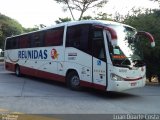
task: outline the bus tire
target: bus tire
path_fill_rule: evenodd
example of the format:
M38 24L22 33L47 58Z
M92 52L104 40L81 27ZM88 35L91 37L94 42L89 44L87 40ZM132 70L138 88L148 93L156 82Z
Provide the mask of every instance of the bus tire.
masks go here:
M19 77L21 76L21 74L19 65L16 65L15 72L16 76Z
M72 71L68 73L67 78L67 86L72 90L76 90L76 91L80 90L81 86L80 88L80 79L76 71Z

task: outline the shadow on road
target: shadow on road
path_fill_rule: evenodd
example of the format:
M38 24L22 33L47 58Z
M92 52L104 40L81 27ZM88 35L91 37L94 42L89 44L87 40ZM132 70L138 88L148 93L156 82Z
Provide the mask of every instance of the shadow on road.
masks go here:
M139 97L138 95L126 93L122 91L123 92L108 92L97 90L90 88L84 88L80 91L75 91L78 93L76 94L83 93L86 95L87 94L93 96L94 96L105 99L116 99L114 100L119 99L134 98ZM34 81L43 83L48 84L59 87L59 88L68 89L65 83L63 83L51 80L44 79L30 76L23 75L22 77L27 78L26 80ZM16 75L13 73L8 73L9 75L14 76Z
M131 98L139 97L139 96L134 94L124 93L122 90L122 92L108 91L104 92L106 91L101 91L93 89L85 89L85 91L92 95L106 99L113 99L111 100L116 99L114 100L118 99L122 99Z
M127 93L122 92L124 91L120 92L113 92L115 91L110 92L106 91L107 92L98 90L91 88L83 88L79 91L76 91L78 95L79 92L89 93L88 94L103 98L112 99L119 99L128 98L139 97L136 95L131 94ZM55 86L61 87L63 88L67 88L66 84L64 83L59 82L51 80L44 79L40 78L37 78L29 76L24 76L32 80L41 82L54 85Z

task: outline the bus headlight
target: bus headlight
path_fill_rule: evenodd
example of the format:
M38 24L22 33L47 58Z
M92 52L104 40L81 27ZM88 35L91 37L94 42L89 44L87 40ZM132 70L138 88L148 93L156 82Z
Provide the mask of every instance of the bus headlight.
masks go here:
M125 80L121 77L113 73L111 73L111 79L115 81L123 81Z

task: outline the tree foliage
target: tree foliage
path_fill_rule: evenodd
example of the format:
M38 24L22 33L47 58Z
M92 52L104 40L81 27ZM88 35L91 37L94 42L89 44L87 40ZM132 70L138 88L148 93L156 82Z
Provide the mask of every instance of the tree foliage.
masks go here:
M65 10L69 9L70 12L73 20L75 20L75 18L73 14L73 10L76 10L80 12L79 20L81 20L83 16L84 13L89 9L94 7L94 8L96 7L101 8L99 7L103 7L103 5L107 3L107 0L53 0L57 2L57 3L61 3L65 5Z
M147 41L143 40L141 41L142 47L141 45L141 49L143 49L144 57L144 59L147 65L147 74L150 78L151 74L155 74L159 76L160 76L160 66L157 65L160 65L160 26L160 10L146 10L145 14L140 11L135 14L127 16L125 20L124 19L124 23L128 24L136 28L140 31L147 31L151 33L154 37L155 38L156 46L155 48L151 49L150 46L149 41L147 44Z
M26 33L34 31L39 30L39 28L40 27L36 26L33 28L23 28L23 33Z
M0 48L3 48L5 38L13 35L21 34L23 31L23 27L20 25L22 24L20 24L15 20L8 17L4 15L0 14Z
M67 18L60 18L54 22L56 22L56 24L57 24L65 22L71 21L71 18L65 17Z
M38 25L40 26L36 26L33 28L26 28L22 27L22 25L18 22L15 20L0 13L0 48L2 48L3 50L4 46L4 42L6 38L7 37L8 37L20 34L29 32L37 30L40 28L46 27L42 24Z
M101 12L97 14L96 17L93 17L89 15L88 16L84 16L80 19L83 20L111 20L109 21L113 20L111 18L111 14L103 13ZM56 24L57 24L65 22L71 21L71 18L65 17L67 18L60 18L54 22L56 22Z
M111 18L111 14L106 14L108 13L99 12L101 13L98 13L96 17L93 19L100 20L113 20Z
M23 33L29 33L27 32L37 31L37 30L47 27L43 24L38 24L40 25L36 25L32 28L23 28Z

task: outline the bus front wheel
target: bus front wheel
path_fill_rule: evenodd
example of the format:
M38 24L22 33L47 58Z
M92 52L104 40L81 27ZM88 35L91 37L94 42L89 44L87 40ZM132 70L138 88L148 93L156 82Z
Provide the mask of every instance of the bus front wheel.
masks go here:
M19 65L16 65L15 72L16 76L20 77L21 75L20 69Z
M68 73L67 78L67 85L70 89L75 90L80 90L80 79L77 73L78 72L72 71Z

